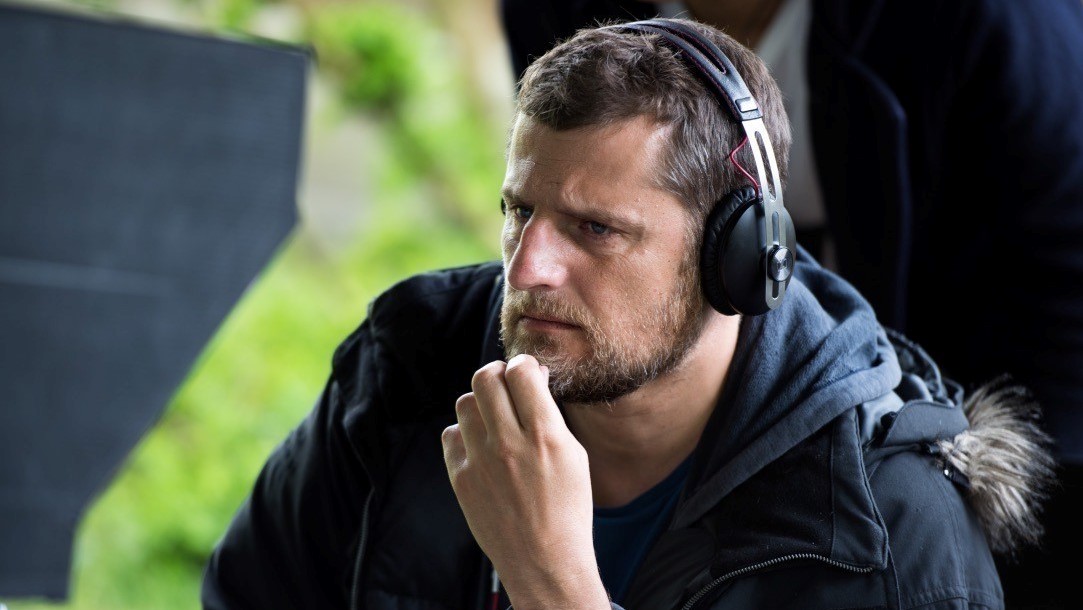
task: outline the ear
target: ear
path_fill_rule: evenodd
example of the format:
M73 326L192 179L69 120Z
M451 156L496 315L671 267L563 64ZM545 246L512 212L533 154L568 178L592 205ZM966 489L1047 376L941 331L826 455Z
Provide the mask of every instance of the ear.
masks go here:
M766 311L766 304L761 302L756 306L756 294L762 302L762 281L755 281L759 276L759 246L755 224L755 203L759 200L755 187L748 186L730 192L717 202L708 217L705 227L701 252L701 282L704 293L709 303L718 311L726 315L746 314L753 315Z

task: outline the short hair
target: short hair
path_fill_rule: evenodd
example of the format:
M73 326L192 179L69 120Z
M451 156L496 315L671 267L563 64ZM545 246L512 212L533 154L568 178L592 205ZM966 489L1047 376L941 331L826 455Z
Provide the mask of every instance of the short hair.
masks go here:
M517 112L552 129L563 130L593 126L602 127L644 115L670 128L655 184L676 196L691 209L693 243L698 247L707 214L723 195L749 182L726 157L746 138L743 128L720 105L718 98L708 89L698 71L691 69L660 35L598 28L581 30L533 62L525 72L518 87ZM765 65L754 53L718 29L691 20L674 19L690 27L719 47L734 65L762 109L764 123L775 152L780 182L785 183L791 139L790 126L780 91ZM756 175L751 141L735 156L751 174Z

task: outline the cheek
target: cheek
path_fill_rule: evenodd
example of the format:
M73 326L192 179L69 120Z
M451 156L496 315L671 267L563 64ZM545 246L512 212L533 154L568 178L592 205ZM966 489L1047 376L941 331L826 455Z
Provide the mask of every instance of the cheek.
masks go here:
M506 222L502 232L501 239L501 245L504 262L506 264L511 260L519 241L517 233L508 226Z
M674 298L678 281L678 274L682 273L681 261L668 256L660 256L634 262L623 261L609 269L606 275L610 281L605 282L604 293L599 290L599 294L610 295L605 306L613 319L641 317L645 312L656 311Z
M636 315L636 310L653 302L654 297L644 292L641 279L633 272L610 265L591 267L589 281L580 283L580 293L584 303L601 329L611 332L625 325L632 316Z

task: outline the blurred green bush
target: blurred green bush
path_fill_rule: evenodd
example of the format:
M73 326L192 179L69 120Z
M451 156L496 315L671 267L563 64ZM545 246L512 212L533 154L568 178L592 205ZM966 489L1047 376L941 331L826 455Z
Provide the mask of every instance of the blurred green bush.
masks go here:
M226 320L157 425L138 446L113 483L89 511L77 535L71 602L62 606L30 602L9 604L12 610L44 608L163 610L197 608L202 570L211 549L246 495L268 453L311 408L327 376L333 349L361 320L368 302L389 285L415 272L496 258L500 218L496 211L503 168L503 125L493 125L467 83L451 42L439 26L418 12L392 5L308 5L298 31L318 52L320 73L336 84L344 111L374 118L380 140L356 145L384 147L374 167L357 167L371 176L372 192L365 194L365 223L353 245L343 251L324 248L303 230L298 230ZM222 27L241 30L258 8L257 0L225 0L215 13Z

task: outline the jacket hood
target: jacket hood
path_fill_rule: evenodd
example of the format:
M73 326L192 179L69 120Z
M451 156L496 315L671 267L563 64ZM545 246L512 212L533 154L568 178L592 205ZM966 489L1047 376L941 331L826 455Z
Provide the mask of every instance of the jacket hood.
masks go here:
M696 522L742 485L755 490L762 501L766 478L791 493L779 497L781 505L764 506L760 532L749 535L744 562L767 560L787 550L816 554L856 567L886 566L887 531L868 486L865 466L897 451L921 451L966 497L982 524L992 551L1002 553L1039 541L1042 531L1037 517L1054 479L1049 438L1039 429L1039 408L1029 393L1002 377L964 397L962 386L942 376L933 359L915 343L879 324L870 306L856 290L802 251L785 305L765 315L742 320L737 349L719 403L697 450L692 474L672 524L674 530ZM727 567L739 567L742 555L739 550L730 557ZM815 489L830 489L830 498L816 497ZM814 526L793 525L820 522L820 540Z
M743 318L735 353L718 406L703 436L711 445L700 447L693 474L694 488L686 491L686 497L675 519L677 527L695 520L740 484L850 409L891 394L902 378L896 353L868 303L848 284L822 268L803 251L783 306L764 315Z

